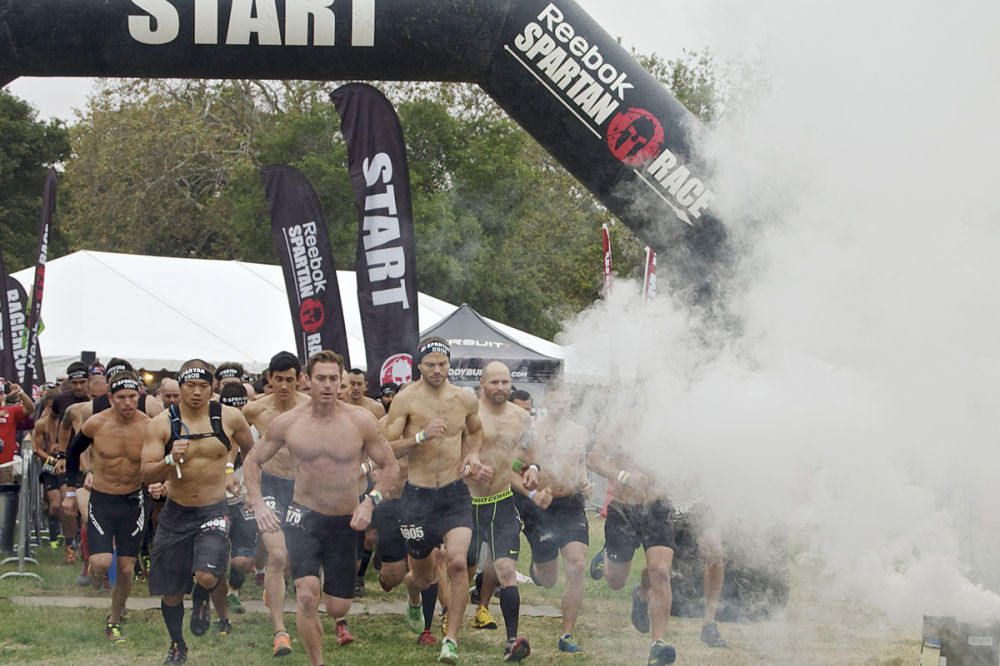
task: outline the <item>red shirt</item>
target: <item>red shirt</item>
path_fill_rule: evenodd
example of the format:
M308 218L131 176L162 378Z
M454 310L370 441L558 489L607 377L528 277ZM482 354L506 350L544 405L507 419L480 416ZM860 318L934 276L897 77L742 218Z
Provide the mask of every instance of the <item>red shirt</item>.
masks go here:
M17 424L24 420L24 406L19 404L17 405L0 408L0 464L10 463L13 459L16 447L16 436Z

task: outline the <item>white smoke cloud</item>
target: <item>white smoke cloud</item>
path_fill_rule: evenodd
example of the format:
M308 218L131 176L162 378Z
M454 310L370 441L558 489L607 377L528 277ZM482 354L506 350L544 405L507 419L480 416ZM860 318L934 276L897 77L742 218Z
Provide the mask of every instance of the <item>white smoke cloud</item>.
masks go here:
M990 160L1000 146L1000 96L995 92L1000 56L996 37L1000 7L986 3L734 2L698 2L697 15L718 38L752 46L762 86L737 98L701 153L717 164L713 185L720 197L716 210L745 256L741 274L747 292L732 304L747 330L717 357L708 361L683 313L665 295L642 309L635 285L617 283L616 294L566 325L563 343L603 337L622 344L598 346L626 376L642 367L650 403L641 438L668 483L680 473L697 475L720 515L786 524L808 538L808 548L829 567L831 593L851 595L882 609L894 622L913 623L923 614L953 615L970 622L1000 621L1000 598L981 584L1000 589L1000 497L995 479L1000 463L997 441L1000 374L1000 314L995 304L1000 277L1000 204L993 192Z

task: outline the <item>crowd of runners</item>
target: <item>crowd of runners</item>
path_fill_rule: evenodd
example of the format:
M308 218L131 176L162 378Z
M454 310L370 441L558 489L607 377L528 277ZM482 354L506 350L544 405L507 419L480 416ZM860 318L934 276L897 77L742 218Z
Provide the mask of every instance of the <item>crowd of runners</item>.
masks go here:
M624 411L596 431L572 420L570 391L557 383L546 387L544 417L534 420L530 393L512 390L510 368L497 361L484 367L476 394L449 383L449 342L433 337L421 342L415 362L421 378L402 387L387 383L371 398L364 371L344 368L343 357L329 350L314 354L303 369L295 354L279 352L256 387L238 363L211 364L193 358L151 392L127 360L113 358L105 365L72 363L60 385L47 389L35 402L15 383L3 382L4 406L0 410L0 451L18 429L30 431L32 452L41 460L51 546L64 549L66 564L81 563L80 584L110 587L111 603L104 632L112 644L126 641L122 623L133 580L148 580L149 594L159 596L170 645L165 664L185 663L189 649L184 633L185 595L192 595L188 632L199 637L213 629L224 636L232 632L231 615L245 612L239 593L251 576L261 582L274 629L272 653L276 658L293 652L285 621L286 580L294 581L297 629L310 664L323 664L321 602L332 621L338 647L355 641L346 620L354 597L363 596L365 571L374 564L383 590L404 586L408 602L404 621L421 645L438 645L431 625L441 605L440 663L458 663L458 637L469 601L475 604L474 629L498 628L488 603L497 596L504 626L503 660L520 662L531 653L528 639L519 633L520 600L517 568L522 530L530 547L530 576L534 584L551 588L558 582L560 558L565 572L560 633L554 640L560 653L584 652L573 633L583 605L589 541L586 506L592 490L590 473L612 480L613 497L607 507L604 546L590 562L589 572L617 591L626 585L635 549L645 548L646 564L632 595L631 624L652 638L648 664L672 664L676 652L665 640L671 605L670 573L674 549L673 509L662 486L648 471L652 462L630 450L629 441L641 416L641 405ZM696 536L705 561L705 616L700 640L713 647L726 646L714 618L723 583L723 546L708 512L700 511Z

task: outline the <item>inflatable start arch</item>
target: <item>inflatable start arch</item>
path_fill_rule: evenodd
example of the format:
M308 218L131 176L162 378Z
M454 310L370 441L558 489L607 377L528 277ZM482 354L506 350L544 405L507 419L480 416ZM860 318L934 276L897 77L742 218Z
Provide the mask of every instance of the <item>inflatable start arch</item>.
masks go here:
M0 86L20 76L101 76L217 78L429 80L476 82L620 219L661 255L660 271L672 288L709 295L722 262L725 232L712 212L713 194L704 169L692 156L693 136L702 125L572 0L0 0Z

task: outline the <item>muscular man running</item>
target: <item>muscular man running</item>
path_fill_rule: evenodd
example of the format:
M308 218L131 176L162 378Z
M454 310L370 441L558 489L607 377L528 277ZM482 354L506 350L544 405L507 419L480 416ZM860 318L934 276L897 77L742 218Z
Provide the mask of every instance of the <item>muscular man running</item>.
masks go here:
M311 401L276 417L245 463L245 477L249 496L261 533L274 533L284 526L298 602L296 622L311 665L322 664L322 625L319 617L320 575L322 569L327 612L336 622L337 643L341 646L354 641L345 619L353 598L355 575L355 556L358 533L369 526L373 508L382 501L382 488L393 484L398 474L398 465L376 422L367 411L341 402L336 398L344 361L339 354L326 350L313 354L308 363ZM283 447L293 459L295 474L294 495L283 521L279 521L261 493L261 465ZM358 501L359 466L368 457L382 468L379 481L362 502Z
M296 391L302 365L294 354L284 351L272 356L266 376L272 389L271 393L246 405L243 410L243 415L251 426L255 427L261 438L265 435L272 420L280 414L309 402L309 396ZM275 632L273 639L273 656L283 656L291 653L291 642L285 626L284 607L286 593L285 576L288 560L285 537L281 530L261 532L260 536L267 554L267 566L265 570L265 598ZM294 468L291 456L287 449L281 448L262 465L261 485L264 501L279 519L283 520L294 493Z
M224 572L229 552L228 529L227 481L233 476L234 441L245 457L254 444L249 426L238 409L211 402L213 376L204 360L192 359L181 366L178 378L182 402L175 408L160 414L149 424L142 453L142 478L148 485L169 480L169 496L161 513L153 545L149 587L150 595L162 595L161 611L172 642L166 663L185 663L188 649L183 637L183 597L191 588L191 572L197 581L192 596L194 604L191 623L192 634L201 635L207 631L210 621L208 600Z
M473 525L471 501L468 488L463 480L463 473L477 475L481 473L479 454L482 442L482 425L478 415L478 401L474 395L448 383L450 348L442 338L428 338L418 346L418 364L422 378L396 396L392 404L385 426L385 437L391 441L403 439L406 443L394 448L396 455L409 455L409 479L403 491L403 512L401 529L406 538L413 579L420 590L429 587L434 578L434 560L429 556L441 542L445 545L450 590L448 608L451 617L439 658L440 662L454 664L459 660L456 641L467 602L467 580L466 561ZM421 627L420 606L409 605L407 621L411 629L419 633Z
M136 408L141 388L135 373L122 370L113 376L109 385L112 408L88 418L74 438L67 453L67 488L74 492L82 483L79 463L82 452L91 446L91 466L93 476L88 509L90 566L90 581L98 588L112 564L113 551L117 551L116 579L111 595L111 610L107 619L106 634L112 643L121 643L125 640L120 627L121 616L132 587L133 571L145 533L150 506L143 490L140 474L140 461L149 417Z

